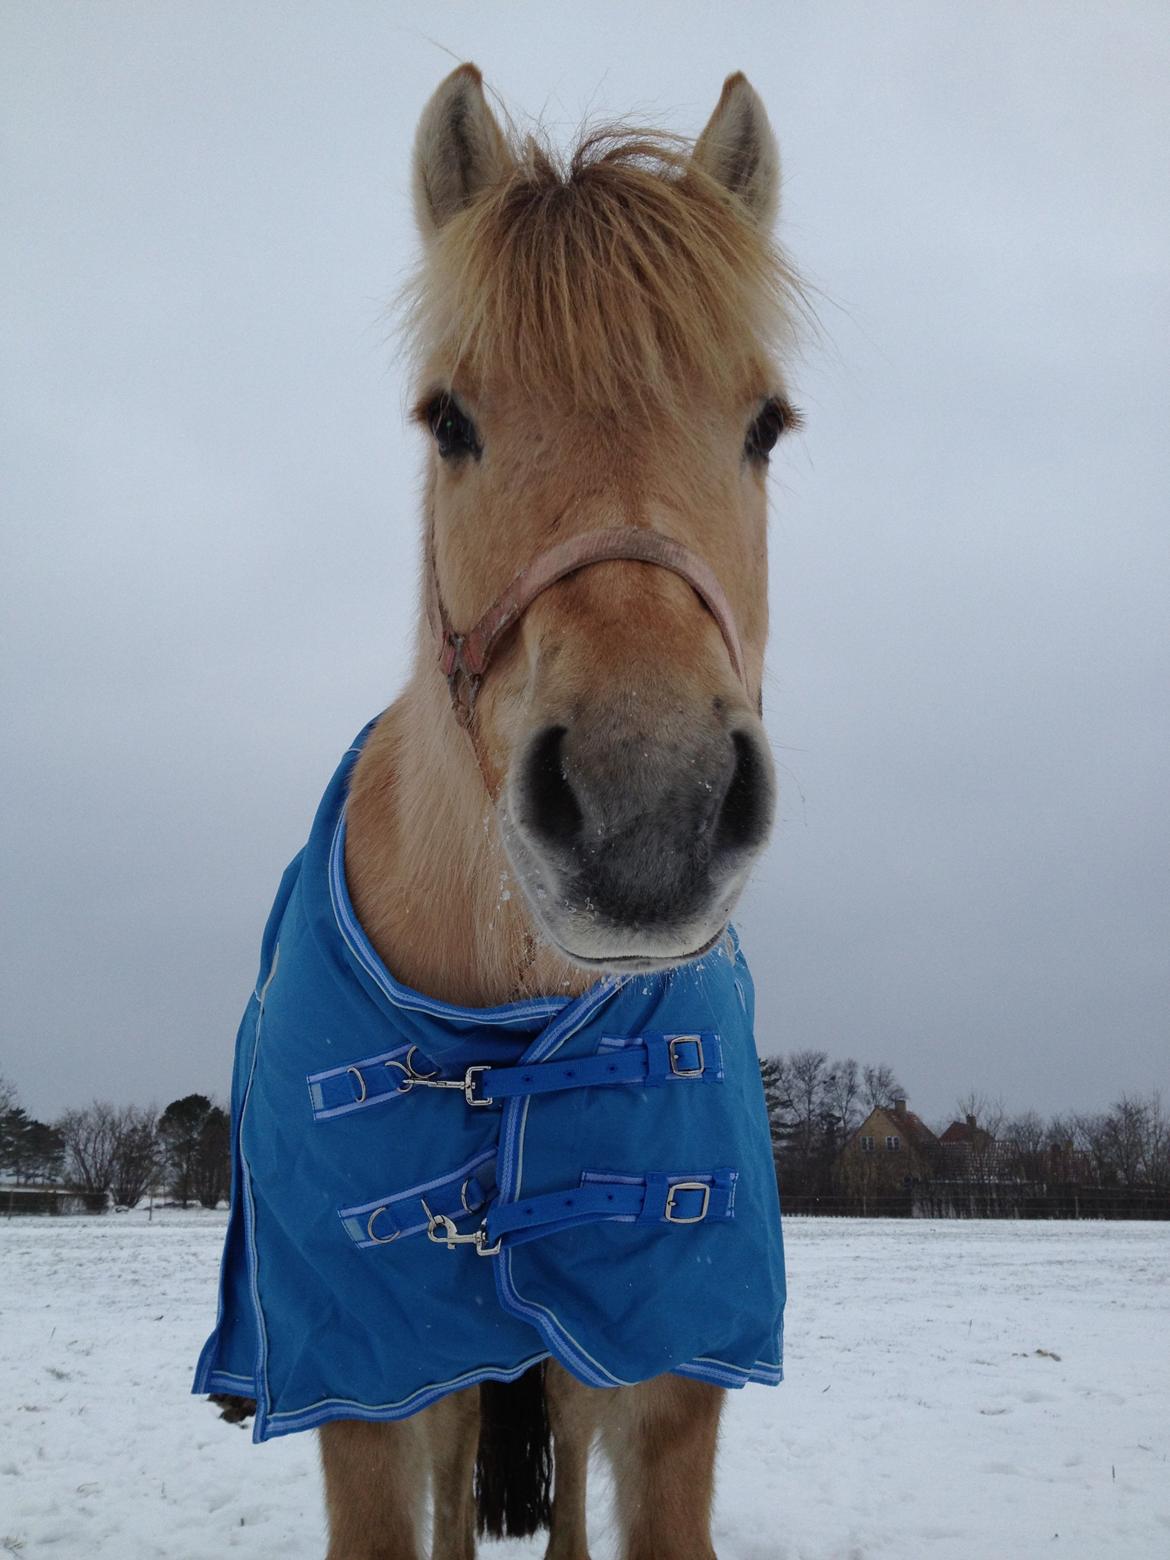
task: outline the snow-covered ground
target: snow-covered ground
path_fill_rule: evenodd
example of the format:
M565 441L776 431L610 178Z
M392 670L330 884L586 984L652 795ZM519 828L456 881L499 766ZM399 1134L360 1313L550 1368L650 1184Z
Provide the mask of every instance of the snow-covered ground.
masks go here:
M1067 1560L1166 1560L1170 1544L1170 1225L881 1222L794 1220L787 1223L790 1284L786 1385L732 1395L725 1422L716 1527L720 1560L904 1560L928 1553L937 1560L1019 1560L1058 1555ZM192 1365L212 1319L222 1215L168 1214L0 1221L0 1553L76 1560L319 1558L324 1546L314 1438L300 1435L258 1446L186 1393ZM592 1502L593 1560L614 1555L601 1475ZM486 1546L484 1560L526 1560L543 1552L536 1543Z

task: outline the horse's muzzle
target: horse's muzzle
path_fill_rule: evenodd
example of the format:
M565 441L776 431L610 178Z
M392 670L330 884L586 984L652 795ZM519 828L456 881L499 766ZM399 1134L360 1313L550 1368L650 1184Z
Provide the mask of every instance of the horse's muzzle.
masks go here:
M566 955L582 964L626 969L662 967L695 956L722 933L752 862L767 839L774 811L774 780L770 756L757 717L741 709L731 720L720 700L705 719L681 708L667 720L656 719L652 736L635 722L606 712L571 723L548 723L531 739L509 776L505 837L513 863L541 927Z

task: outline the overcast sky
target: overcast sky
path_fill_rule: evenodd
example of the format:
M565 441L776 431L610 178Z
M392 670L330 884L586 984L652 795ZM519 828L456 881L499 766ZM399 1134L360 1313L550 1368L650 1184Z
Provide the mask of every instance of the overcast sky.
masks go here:
M455 57L475 59L514 112L540 114L565 137L589 114L630 113L697 134L729 70L746 69L772 114L786 166L781 235L816 291L823 330L791 372L808 429L774 461L769 728L781 770L780 827L738 919L756 970L762 1051L815 1047L893 1065L922 1115L944 1121L965 1089L1044 1110L1103 1107L1122 1092L1170 1085L1170 634L1170 9L1163 4L493 4L76 4L7 0L0 12L4 682L1 1069L42 1117L94 1096L161 1104L192 1089L226 1096L235 1028L254 976L265 911L343 748L399 686L415 595L419 443L402 416L408 391L383 316L412 254L408 155L416 115Z

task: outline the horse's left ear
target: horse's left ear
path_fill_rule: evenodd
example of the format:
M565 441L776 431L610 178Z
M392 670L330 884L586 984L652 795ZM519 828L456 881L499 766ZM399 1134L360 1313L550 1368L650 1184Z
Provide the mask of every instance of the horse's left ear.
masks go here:
M769 231L776 217L779 193L780 163L778 146L761 99L741 71L727 77L717 106L696 144L692 158L697 166L741 198L760 227Z
M505 177L513 162L504 136L484 96L482 75L476 65L466 62L444 79L426 104L417 129L414 147L414 199L416 219L424 238L430 238L481 192Z

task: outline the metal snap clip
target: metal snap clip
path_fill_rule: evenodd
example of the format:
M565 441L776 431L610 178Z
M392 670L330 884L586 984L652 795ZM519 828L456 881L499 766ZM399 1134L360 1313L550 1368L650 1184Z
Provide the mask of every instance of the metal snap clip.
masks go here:
M482 1225L473 1232L464 1233L459 1231L453 1219L446 1215L432 1213L425 1201L420 1199L428 1217L427 1236L433 1243L445 1245L449 1251L460 1245L473 1245L478 1256L495 1256L501 1249L502 1238L490 1245L486 1226Z

